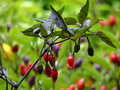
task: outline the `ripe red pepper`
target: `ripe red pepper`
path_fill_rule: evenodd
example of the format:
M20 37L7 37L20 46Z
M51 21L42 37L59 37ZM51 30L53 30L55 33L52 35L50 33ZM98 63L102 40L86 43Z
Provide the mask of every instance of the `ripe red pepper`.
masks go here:
M47 64L45 68L45 74L48 76L46 77L51 77L51 69L49 65Z
M118 54L117 59L118 64L120 65L120 54Z
M107 90L106 86L104 85L103 84L100 88L100 90Z
M54 68L51 72L51 74L53 82L56 82L58 75L58 71L55 69Z
M115 62L117 62L117 56L115 52L111 52L110 55L110 61L114 63Z
M29 69L32 65L32 63L29 63L27 67L27 70L29 70Z
M85 86L85 82L84 78L81 78L78 82L77 86L78 90L83 90Z
M66 90L75 90L75 87L73 83L71 86L70 84L70 87Z
M67 64L67 68L69 69L73 69L75 67L74 63L73 66L69 66L71 65Z
M20 72L21 76L24 76L27 71L27 69L24 64L20 64Z
M67 61L68 65L71 67L73 67L74 63L74 57L72 56L68 56Z
M108 23L110 26L114 26L116 24L116 20L115 15L111 15L109 19Z
M51 66L54 66L56 58L54 55L49 55L48 58L48 60Z
M104 20L101 20L100 23L101 26L106 26L107 24L108 23Z
M12 51L15 52L17 52L19 50L19 46L17 45L16 45L12 47Z
M48 56L47 55L49 54L45 53L44 52L43 58L46 63Z

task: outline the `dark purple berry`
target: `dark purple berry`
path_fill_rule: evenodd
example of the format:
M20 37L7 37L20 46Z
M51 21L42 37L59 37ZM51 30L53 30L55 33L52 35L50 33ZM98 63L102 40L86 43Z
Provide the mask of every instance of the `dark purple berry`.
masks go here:
M80 40L79 42L75 44L74 48L74 52L77 53L80 49Z
M88 54L89 56L93 56L94 55L94 51L92 47L92 46L89 45L88 48Z
M28 65L29 61L29 57L28 56L24 56L23 59L25 64Z
M101 70L101 66L98 64L95 65L96 70L100 71Z
M82 59L80 58L78 58L75 62L75 68L76 68L80 67L82 63Z
M33 76L29 79L28 83L31 88L35 83L35 76Z
M34 66L33 69L35 73L38 73L38 70L36 66Z
M58 54L60 47L58 44L54 44L56 45L53 45L52 49L56 55L57 57L58 55Z
M43 65L42 64L38 64L37 67L38 73L41 74L42 74L43 70Z
M85 42L85 38L83 37L81 37L80 40L81 43Z
M96 90L94 86L91 86L90 90Z

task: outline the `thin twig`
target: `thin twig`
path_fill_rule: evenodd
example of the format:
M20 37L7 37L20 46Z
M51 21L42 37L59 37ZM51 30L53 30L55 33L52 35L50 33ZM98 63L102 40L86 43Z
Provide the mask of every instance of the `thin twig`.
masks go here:
M0 77L0 78L4 80L5 81L7 80L1 76ZM13 85L10 81L6 81L11 85Z
M59 43L69 40L69 38L65 39L64 40L53 43L53 45Z
M49 47L46 50L43 51L44 47L45 47L45 44L43 46L41 50L40 55L37 60L34 62L34 64L30 67L30 69L26 72L26 74L22 77L22 79L15 85L17 89L22 82L23 81L32 69L37 63L39 61L43 55ZM43 51L43 52L42 51Z

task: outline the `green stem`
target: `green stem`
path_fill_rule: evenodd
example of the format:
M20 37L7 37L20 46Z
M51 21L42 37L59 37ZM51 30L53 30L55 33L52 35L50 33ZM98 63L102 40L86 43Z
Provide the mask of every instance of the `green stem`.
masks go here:
M90 42L88 37L86 37L88 42L88 45L91 46Z
M53 83L53 90L55 90L55 83Z
M72 40L70 38L70 52L72 55Z
M116 78L115 76L116 80L116 83L118 90L120 86L119 85L119 73L118 69L119 71L119 66L115 64L115 68Z

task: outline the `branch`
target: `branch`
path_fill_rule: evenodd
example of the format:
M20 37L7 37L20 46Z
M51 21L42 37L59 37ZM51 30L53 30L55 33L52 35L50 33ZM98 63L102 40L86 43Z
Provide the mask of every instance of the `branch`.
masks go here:
M48 50L50 46L48 46L46 49L43 51L43 50L45 46L45 42L41 50L40 55L38 58L18 83L14 85L14 87L16 90L19 87L23 80L26 78L26 77L32 69L38 62L46 51ZM43 52L42 51L43 51Z

